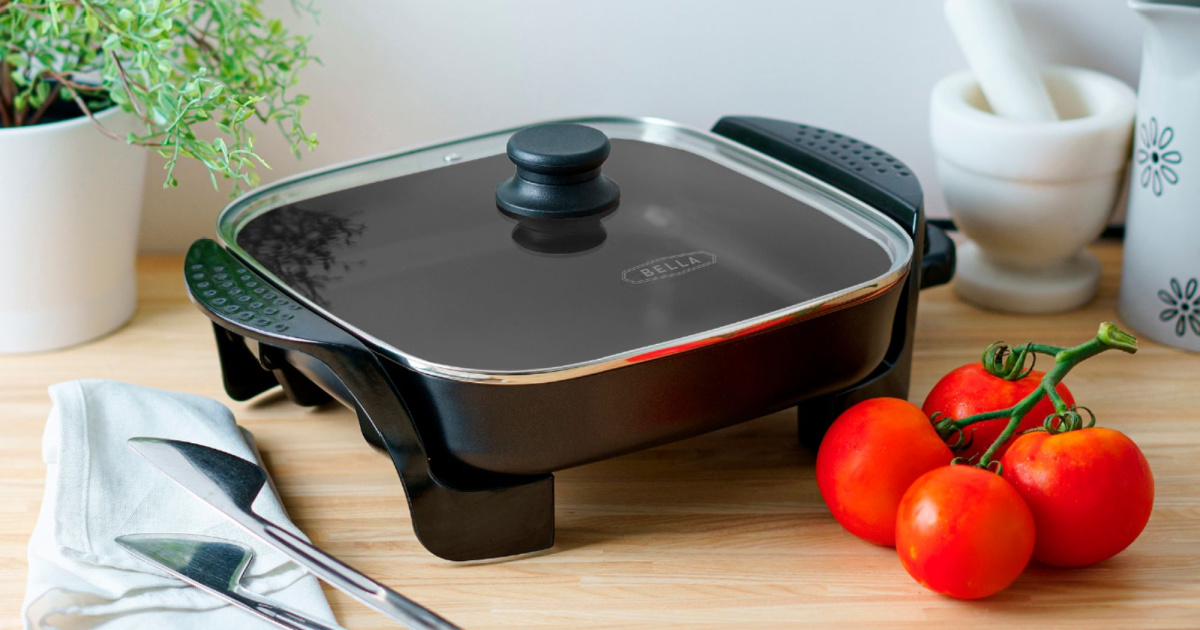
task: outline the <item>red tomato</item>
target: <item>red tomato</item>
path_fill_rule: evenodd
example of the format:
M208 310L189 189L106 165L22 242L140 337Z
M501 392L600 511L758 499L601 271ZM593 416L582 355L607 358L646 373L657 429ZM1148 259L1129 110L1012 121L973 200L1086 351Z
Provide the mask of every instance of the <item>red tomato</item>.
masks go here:
M894 546L896 510L901 497L910 484L923 473L949 463L954 456L939 437L926 416L913 404L896 398L877 398L858 403L845 411L837 418L823 438L816 460L816 475L819 489L835 519L853 534L874 543L887 546Z
M925 587L940 593L961 599L975 599L989 596L1008 587L1025 568L1033 552L1035 541L1035 526L1032 513L1017 491L999 475L973 466L953 465L938 468L917 479L903 496L897 513L896 546L901 562L910 575Z
M1086 566L1106 560L1128 547L1143 530L1150 516L1154 495L1154 481L1147 461L1140 449L1124 434L1108 428L1095 427L1054 435L1039 431L1024 435L1014 442L1002 459L1003 475L1019 492L1032 510L1037 528L1037 543L1033 557L1046 564L1062 567Z
M981 413L1012 407L1040 385L1044 373L1036 370L1018 381L1008 381L988 373L979 362L959 367L945 375L932 389L921 408L930 418L936 411L956 420ZM963 457L981 456L1000 435L1008 422L1007 417L971 425L966 430L969 436L973 431L973 440L970 447L957 454ZM1056 411L1048 397L1044 397L1022 420L1014 436L1027 429L1042 426L1045 418ZM1074 405L1074 398L1065 385L1061 383L1055 389L1067 404ZM1007 445L999 448L994 458L998 459L1006 451Z

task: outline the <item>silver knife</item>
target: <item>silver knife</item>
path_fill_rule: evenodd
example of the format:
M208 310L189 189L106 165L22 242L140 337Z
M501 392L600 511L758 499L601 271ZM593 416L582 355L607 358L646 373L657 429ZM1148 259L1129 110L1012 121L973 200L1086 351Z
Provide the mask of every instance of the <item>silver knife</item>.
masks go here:
M117 537L115 541L136 557L214 596L288 630L344 630L339 626L322 623L248 590L241 583L243 574L253 557L253 551L248 547L234 541L186 534L176 534L166 537L150 534L135 534Z
M216 449L188 442L156 438L136 437L128 440L129 447L187 490L225 515L247 531L326 582L371 608L414 629L425 630L458 630L457 626L325 553L308 542L255 513L251 506L267 480L266 472L254 463Z

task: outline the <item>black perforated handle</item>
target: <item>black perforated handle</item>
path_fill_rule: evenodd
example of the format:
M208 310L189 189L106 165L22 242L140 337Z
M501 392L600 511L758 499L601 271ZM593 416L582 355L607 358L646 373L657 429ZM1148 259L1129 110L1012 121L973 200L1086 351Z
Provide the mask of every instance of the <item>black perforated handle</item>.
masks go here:
M812 175L876 208L906 230L919 248L922 288L947 283L953 274L956 259L954 244L940 229L923 225L923 193L917 177L902 161L877 147L843 134L803 124L759 117L724 117L712 128L714 132Z
M427 442L423 440L397 388L378 356L357 338L305 306L285 296L214 241L205 239L193 243L184 262L188 291L199 308L222 329L267 346L303 353L326 365L345 386L360 413L388 451L403 482L412 515L414 532L428 550L444 558L461 561L504 556L544 549L553 544L553 487L550 475L522 477L489 474L476 476L470 485L448 486L446 478L433 473ZM263 390L255 386L243 393L256 393Z
M256 273L248 269L217 243L209 239L201 239L192 245L185 260L185 273L190 295L203 312L226 328L240 335L294 349L309 350L311 346L331 345L339 347L349 346L366 351L358 340L302 305L285 296Z
M915 235L923 202L923 194L918 180L904 163L879 148L842 134L802 124L757 117L724 117L714 126L713 132L807 172L882 211L908 231L910 235Z

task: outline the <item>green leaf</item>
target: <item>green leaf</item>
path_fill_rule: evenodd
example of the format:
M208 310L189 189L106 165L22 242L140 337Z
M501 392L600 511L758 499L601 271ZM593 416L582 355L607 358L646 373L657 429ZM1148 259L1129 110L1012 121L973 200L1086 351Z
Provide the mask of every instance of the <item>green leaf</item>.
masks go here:
M11 105L25 111L50 99L50 88L42 69L68 76L96 76L106 90L82 92L85 97L103 99L141 117L143 128L124 137L128 143L148 145L163 158L165 186L176 186L174 168L179 160L194 159L202 162L215 186L219 179L232 181L232 194L259 181L255 168L270 168L254 151L256 126L245 125L250 118L271 119L289 147L315 146L316 138L301 127L299 113L311 100L307 94L292 95L290 88L302 79L298 71L316 59L308 52L309 36L293 35L279 15L264 14L264 7L289 6L299 14L315 14L310 0L277 3L266 0L0 0L0 53L8 65L15 90ZM204 123L215 119L217 137Z

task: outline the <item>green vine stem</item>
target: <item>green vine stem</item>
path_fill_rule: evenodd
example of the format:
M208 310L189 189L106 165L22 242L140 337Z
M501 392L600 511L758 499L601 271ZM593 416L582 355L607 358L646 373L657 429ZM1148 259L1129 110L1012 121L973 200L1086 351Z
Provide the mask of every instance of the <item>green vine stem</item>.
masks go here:
M1133 355L1137 350L1137 339L1110 322L1102 323L1094 338L1075 347L1067 348L1031 343L1012 349L1002 343L993 344L984 352L983 363L988 372L1011 381L1027 376L1032 368L1024 368L1026 356L1032 353L1045 354L1054 357L1055 364L1043 377L1038 387L1012 407L969 416L961 419L935 418L935 427L944 439L957 433L961 437L965 428L975 423L1007 417L1010 421L997 439L984 453L976 465L989 470L997 450L1010 439L1026 414L1045 397L1049 397L1055 408L1055 414L1047 418L1044 423L1047 430L1058 428L1070 430L1085 426L1077 408L1086 411L1090 419L1086 427L1094 423L1094 417L1087 408L1070 406L1056 393L1056 388L1069 371L1080 363L1103 352L1116 349Z

